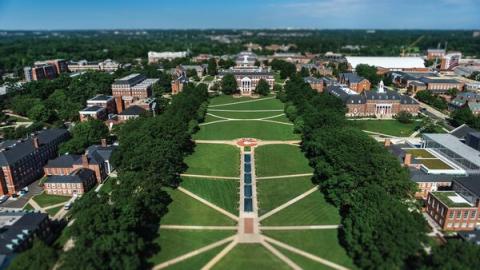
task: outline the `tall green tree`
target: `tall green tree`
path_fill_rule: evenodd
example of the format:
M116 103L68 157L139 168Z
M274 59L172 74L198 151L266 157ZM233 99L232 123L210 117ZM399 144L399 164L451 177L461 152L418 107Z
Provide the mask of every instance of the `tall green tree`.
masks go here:
M267 96L270 92L270 86L266 80L262 79L260 79L255 89L255 93L256 93L263 96Z
M15 256L8 268L12 270L47 270L52 269L56 262L58 257L56 252L53 248L48 246L40 240L35 239L31 248Z
M207 66L207 70L209 75L214 76L217 74L217 62L215 58L210 58L208 61Z
M100 120L93 119L87 121L76 124L72 131L72 138L68 141L60 145L60 149L59 150L61 154L68 153L74 153L78 154L83 152L88 146L95 144L99 144L102 139L107 138L109 132L107 126Z
M237 82L233 74L227 74L222 78L221 83L221 90L224 94L229 95L236 93L238 90Z

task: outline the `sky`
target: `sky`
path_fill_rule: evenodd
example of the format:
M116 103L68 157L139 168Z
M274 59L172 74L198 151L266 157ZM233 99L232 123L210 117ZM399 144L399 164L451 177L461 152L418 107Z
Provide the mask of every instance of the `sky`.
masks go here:
M236 28L249 28L253 29L266 28L349 29L480 29L480 0L240 0L98 0L0 0L0 30L53 30L94 29L200 29L215 28L219 29Z

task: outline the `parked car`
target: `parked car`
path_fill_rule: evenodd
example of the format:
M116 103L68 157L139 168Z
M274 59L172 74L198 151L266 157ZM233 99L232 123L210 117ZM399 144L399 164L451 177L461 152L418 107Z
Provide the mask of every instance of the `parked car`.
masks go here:
M71 202L70 200L68 203L64 205L64 209L67 210L71 209L71 208L73 204L72 200Z
M1 204L8 200L9 196L7 195L2 195L0 198L0 204Z

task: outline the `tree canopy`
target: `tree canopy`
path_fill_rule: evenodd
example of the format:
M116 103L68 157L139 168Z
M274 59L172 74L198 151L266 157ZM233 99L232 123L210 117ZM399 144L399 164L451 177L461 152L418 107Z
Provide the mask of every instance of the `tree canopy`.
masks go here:
M233 74L225 74L227 75L223 76L221 83L221 90L224 94L229 95L236 93L238 90L237 91L238 85L237 87L237 82Z
M256 93L263 96L267 96L270 92L270 86L266 80L262 79L260 79L255 89L255 93Z

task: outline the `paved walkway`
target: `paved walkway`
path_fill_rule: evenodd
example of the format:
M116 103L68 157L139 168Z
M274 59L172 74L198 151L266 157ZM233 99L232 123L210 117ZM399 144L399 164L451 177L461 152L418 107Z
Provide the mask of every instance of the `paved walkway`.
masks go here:
M257 180L277 179L288 178L304 177L307 176L313 176L313 173L305 173L303 174L293 174L289 175L271 176L261 177L257 177Z
M261 231L262 230L279 230L283 231L288 230L318 230L333 229L337 229L341 227L341 225L305 225L303 226L260 226Z
M260 216L259 220L261 221L288 207L293 204L301 200L314 192L318 191L318 187L316 186L306 192L294 198L278 207L272 210L261 216Z
M234 215L222 208L217 206L214 204L189 191L185 189L182 187L178 187L177 189L182 192L191 197L197 200L215 210L232 219L236 221L240 220L239 219L238 217Z
M237 230L237 227L235 226L205 226L187 225L161 225L160 228L163 229L182 230Z
M205 175L191 174L181 174L181 176L196 178L201 178L218 179L227 179L236 180L240 179L240 177L236 177L220 176Z

